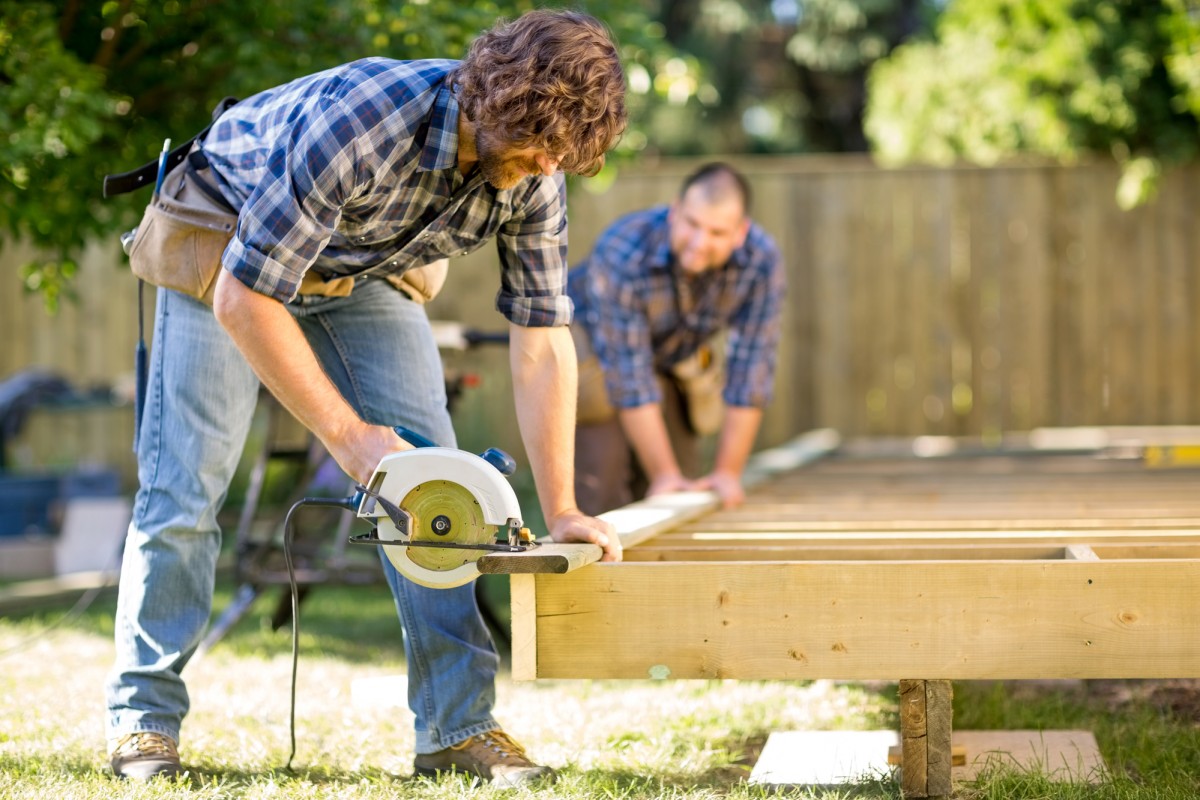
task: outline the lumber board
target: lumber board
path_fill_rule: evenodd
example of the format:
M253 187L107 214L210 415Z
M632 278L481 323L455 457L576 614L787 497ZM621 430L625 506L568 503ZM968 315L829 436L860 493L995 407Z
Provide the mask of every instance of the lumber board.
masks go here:
M1072 455L974 454L957 457L858 457L831 435L815 432L772 454L778 462L756 474L743 508L718 511L714 498L666 497L688 511L662 507L624 527L625 563L597 564L559 576L539 576L523 587L531 595L526 677L593 678L895 679L899 674L940 680L1042 678L1195 677L1200 664L1200 624L1183 611L1200 601L1200 498L1194 489L1197 472L1151 470L1135 460Z
M821 531L848 534L856 532L880 533L890 531L912 534L943 532L954 534L963 532L984 533L989 531L1006 532L1087 531L1091 535L1111 531L1117 535L1128 535L1129 530L1140 530L1158 533L1175 529L1197 530L1197 517L1096 519L1088 518L1056 518L971 519L885 518L881 515L875 518L804 520L790 520L751 522L708 520L703 524L691 525L681 524L670 532L681 533L701 532L712 535L751 533L782 537L791 532Z
M1059 561L1027 562L857 562L645 563L599 564L561 576L536 576L536 678L607 678L866 679L893 680L899 675L923 675L939 679L1129 678L1196 677L1200 662L1200 563L1193 561Z
M928 759L926 749L926 681L905 679L899 682L899 708L902 760L901 780L903 796L911 798L927 798Z
M735 543L715 545L695 544L648 544L629 550L624 560L632 562L663 561L828 561L970 560L981 561L1004 560L1058 560L1068 557L1067 550L1075 545L1065 547L1056 543L995 545L953 543L917 545L905 544L846 544L818 545L758 544L748 547Z
M666 530L674 529L717 508L720 502L713 491L675 493L651 497L598 516L611 523L620 537L623 548L628 549ZM589 544L554 543L542 538L538 547L519 553L489 553L478 560L477 564L482 574L563 574L600 560L603 554L601 547ZM795 470L822 457L836 449L840 440L835 431L819 429L807 433L784 445L759 452L751 458L743 475L743 483L750 488L781 472Z
M481 574L562 574L600 560L603 554L602 549L597 545L585 543L567 543L539 542L536 547L517 553L490 553L479 558L476 562Z
M951 793L951 770L953 762L952 739L952 702L953 692L951 682L946 680L925 680L924 684L926 699L926 791L928 797L948 797Z
M902 757L901 782L903 795L907 798L932 798L949 796L951 792L951 770L953 762L952 735L952 687L950 682L945 680L904 679L899 682L899 701L901 747Z
M535 577L531 574L513 574L510 578L511 635L511 650L512 658L511 671L513 680L530 680L536 677L537 643L536 621L537 613Z

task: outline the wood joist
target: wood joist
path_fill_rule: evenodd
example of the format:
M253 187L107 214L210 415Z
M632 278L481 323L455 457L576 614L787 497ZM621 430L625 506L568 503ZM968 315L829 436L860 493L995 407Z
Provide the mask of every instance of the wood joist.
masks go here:
M707 493L633 505L614 513L627 549L624 563L586 565L595 555L576 559L558 575L526 574L512 576L515 678L957 679L1195 677L1200 669L1200 621L1193 612L1200 599L1200 501L1194 469L1151 469L1125 439L1120 455L1104 445L1047 451L1025 442L998 448L940 447L932 458L899 453L895 441L873 449L869 441L837 449L836 435L820 430L755 458L755 482L742 509L721 512Z

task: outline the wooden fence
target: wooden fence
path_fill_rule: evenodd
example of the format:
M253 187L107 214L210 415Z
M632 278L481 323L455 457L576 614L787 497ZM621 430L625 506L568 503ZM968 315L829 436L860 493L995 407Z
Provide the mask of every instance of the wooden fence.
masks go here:
M945 434L990 436L1042 426L1200 422L1200 224L1200 165L1169 173L1155 202L1128 213L1115 206L1116 166L1105 163L1068 167L1031 165L979 168L881 170L862 157L736 159L755 187L755 218L777 239L788 263L789 287L777 392L761 442L774 445L808 428L833 427L845 436ZM10 246L0 255L0 377L31 366L49 367L83 383L128 379L135 337L135 289L114 241L88 250L78 285L80 303L52 318L42 313L39 299L23 297L14 274L25 253ZM622 213L672 198L682 177L700 162L680 160L623 168L609 187L575 187L571 199L571 260L581 259L599 231ZM453 266L446 293L431 305L431 315L500 330L505 323L491 308L497 284L495 251L489 247ZM485 374L486 388L464 402L463 428L505 438L513 428L504 356L496 351L460 356L460 363ZM87 453L89 432L82 425L68 436ZM126 419L100 426L127 437Z

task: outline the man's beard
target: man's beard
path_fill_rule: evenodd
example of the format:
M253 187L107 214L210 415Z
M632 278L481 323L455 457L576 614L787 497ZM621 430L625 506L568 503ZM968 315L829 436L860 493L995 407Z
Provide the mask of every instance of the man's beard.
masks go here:
M525 158L512 158L505 142L489 133L481 130L476 132L476 149L479 167L485 181L497 189L504 190L514 188L519 182L532 173L538 171L535 164Z

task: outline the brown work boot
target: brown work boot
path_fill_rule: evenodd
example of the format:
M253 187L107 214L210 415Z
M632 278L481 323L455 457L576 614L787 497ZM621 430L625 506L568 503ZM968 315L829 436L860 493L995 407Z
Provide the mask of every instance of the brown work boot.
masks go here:
M173 778L183 772L175 742L168 736L154 732L136 732L120 738L112 749L110 756L113 773L119 777L137 780L148 780L157 776Z
M414 763L414 775L434 777L440 773L459 772L475 776L498 787L514 788L524 786L543 778L553 778L554 772L551 768L535 764L527 757L523 748L500 729L480 734L460 743L432 754L417 754Z

